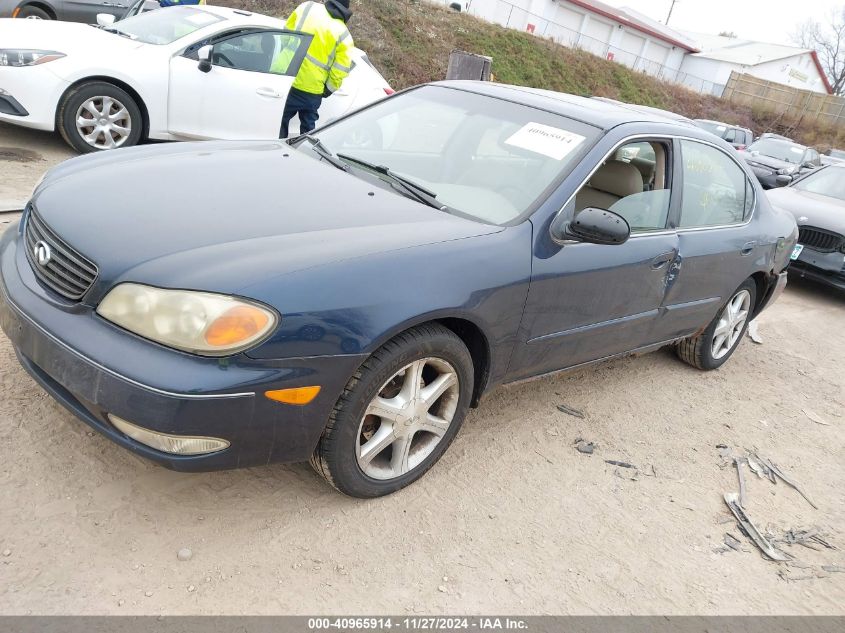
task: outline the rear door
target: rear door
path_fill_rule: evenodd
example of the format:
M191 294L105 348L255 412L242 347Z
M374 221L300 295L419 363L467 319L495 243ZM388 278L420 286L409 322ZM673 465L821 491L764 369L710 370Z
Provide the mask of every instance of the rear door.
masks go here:
M205 73L199 70L197 51L207 42L200 42L188 48L184 54L171 60L168 106L168 127L171 134L189 138L212 139L257 139L278 138L284 105L291 86L310 44L311 35L281 30L251 29L213 39L210 43L213 47L211 71Z
M767 245L760 243L760 230L753 221L756 190L735 158L719 147L699 140L685 139L676 142L682 159L680 192L681 198L677 216L672 219L678 230L679 244L679 257L668 283L666 297L659 328L665 339L686 335L709 323L729 295L759 267L758 259L766 257Z

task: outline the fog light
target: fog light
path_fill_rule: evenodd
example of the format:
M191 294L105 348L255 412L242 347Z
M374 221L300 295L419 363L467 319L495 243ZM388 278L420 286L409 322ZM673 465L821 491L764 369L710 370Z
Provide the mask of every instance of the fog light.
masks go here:
M231 444L227 441L219 438L196 436L187 436L173 435L154 431L138 426L112 414L108 414L109 421L119 430L129 437L154 449L171 454L184 455L195 455L211 453L225 449Z

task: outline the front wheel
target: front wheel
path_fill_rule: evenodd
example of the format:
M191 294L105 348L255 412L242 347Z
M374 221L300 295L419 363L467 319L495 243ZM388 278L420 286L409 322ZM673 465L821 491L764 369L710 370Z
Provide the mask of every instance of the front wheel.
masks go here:
M17 18L21 19L29 19L48 20L52 19L51 15L39 7L30 5L26 5L20 9Z
M62 136L68 144L81 153L86 153L136 145L142 138L143 123L141 111L134 98L124 90L112 84L104 82L89 82L76 87L65 96L60 106L57 118L57 125Z
M716 369L726 362L735 350L747 328L750 316L756 303L756 284L752 279L748 279L737 289L704 331L699 335L682 340L677 344L676 351L679 358L698 369L707 370Z
M400 334L374 353L350 380L330 417L329 422L310 461L317 472L339 491L352 496L365 498L382 496L396 491L418 479L439 460L456 435L468 410L473 388L473 363L466 346L453 332L438 324L427 324Z

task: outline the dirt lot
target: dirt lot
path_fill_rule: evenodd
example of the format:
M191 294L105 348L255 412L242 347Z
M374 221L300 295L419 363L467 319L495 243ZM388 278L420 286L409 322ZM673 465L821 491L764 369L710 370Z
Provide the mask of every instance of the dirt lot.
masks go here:
M386 500L356 501L333 492L305 464L198 475L177 474L139 459L92 432L53 401L19 367L8 341L0 335L0 486L0 614L425 613L445 612L549 614L845 614L845 574L820 568L845 563L845 296L795 280L780 301L760 318L761 346L746 340L725 368L708 374L695 371L666 351L496 391L473 413L444 459L420 482ZM735 469L723 465L716 445L759 450L800 483L819 508L814 510L794 489L747 474L749 515L758 527L781 537L785 529L817 526L836 550L779 544L798 564L766 562L730 519L721 494L738 489ZM56 138L0 126L0 198L24 199L42 170L68 154ZM41 158L29 161L8 160L7 148L34 150ZM572 447L578 437L598 443L594 455L581 454ZM726 531L741 541L740 551L721 552ZM584 411L584 420L556 410L559 403ZM636 470L608 465L606 459L634 463ZM191 548L191 560L177 560L178 549ZM816 423L801 410L809 410L829 425Z

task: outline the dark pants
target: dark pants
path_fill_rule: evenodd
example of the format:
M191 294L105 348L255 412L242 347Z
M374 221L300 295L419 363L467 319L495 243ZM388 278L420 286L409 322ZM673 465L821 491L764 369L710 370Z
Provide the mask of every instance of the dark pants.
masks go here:
M281 139L287 138L289 133L289 124L294 115L298 115L300 122L300 133L303 134L313 130L319 117L318 110L322 101L322 95L313 94L302 91L292 87L289 92L285 106L281 124L280 135Z

